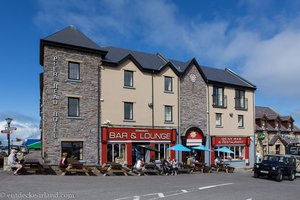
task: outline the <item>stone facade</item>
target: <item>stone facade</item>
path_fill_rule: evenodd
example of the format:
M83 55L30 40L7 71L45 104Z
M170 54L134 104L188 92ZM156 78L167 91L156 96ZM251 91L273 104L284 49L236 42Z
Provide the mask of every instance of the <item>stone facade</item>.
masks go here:
M99 55L61 48L49 46L44 46L44 68L42 88L42 104L41 109L43 150L43 154L45 162L54 164L58 164L61 154L61 141L83 141L83 159L88 163L98 163L100 154L99 139L100 130L99 123L101 119L99 99L100 95L100 73L99 68L101 60L101 56ZM68 61L80 62L80 80L76 81L68 80ZM68 117L68 97L74 97L79 98L80 117Z
M187 130L192 127L197 127L202 130L202 131L205 136L207 133L207 86L201 75L196 67L197 66L192 66L185 76L181 78L180 85L180 132L181 136L185 136ZM194 74L196 77L195 83L190 80L190 74Z

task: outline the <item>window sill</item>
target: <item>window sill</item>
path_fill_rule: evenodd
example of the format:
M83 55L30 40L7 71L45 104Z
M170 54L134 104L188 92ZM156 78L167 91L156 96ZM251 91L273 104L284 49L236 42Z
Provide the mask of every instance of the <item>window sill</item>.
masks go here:
M67 119L72 119L79 120L83 120L83 118L81 117L74 117L68 116Z
M239 126L238 125L238 129L245 129L245 127Z
M164 93L170 94L174 94L174 92L172 91L164 91Z
M128 86L123 86L124 89L130 89L135 90L137 88Z
M68 79L64 82L69 82L82 83L82 80L80 79L76 80L78 79Z
M165 121L164 124L173 124L175 123L170 121L169 123L169 121Z
M216 126L216 128L223 128L223 126Z
M235 107L235 110L245 111L249 111L248 110L247 108L239 107Z
M133 120L124 119L123 122L131 122L135 123L137 121Z
M212 105L212 107L217 108L226 109L227 107L228 106L224 106Z

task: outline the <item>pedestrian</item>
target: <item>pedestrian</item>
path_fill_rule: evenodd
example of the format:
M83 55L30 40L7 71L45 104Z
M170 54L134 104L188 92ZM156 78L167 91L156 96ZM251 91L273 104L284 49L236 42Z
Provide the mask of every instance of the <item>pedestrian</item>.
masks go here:
M178 171L178 161L174 158L171 163L172 165L172 175L177 175Z
M15 168L17 169L14 171L14 175L19 175L19 173L18 173L22 168L23 167L20 163L17 158L17 152L19 152L15 149L12 149L12 150L8 158L8 164L12 169Z

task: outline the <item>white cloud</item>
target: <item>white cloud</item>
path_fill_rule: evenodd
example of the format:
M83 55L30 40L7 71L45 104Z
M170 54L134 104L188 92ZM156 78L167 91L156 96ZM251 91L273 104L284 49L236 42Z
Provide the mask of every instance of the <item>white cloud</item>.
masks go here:
M39 121L27 116L17 113L0 113L0 120L1 118L0 125L0 129L4 131L6 126L7 128L7 122L6 124L5 118L10 117L14 119L11 123L11 127L15 127L17 128L11 135L11 139L14 140L17 138L23 139L32 138L40 138ZM5 134L1 134L0 136L0 140L5 144L7 143L7 135Z
M81 1L71 5L69 1L59 0L61 1L40 1L40 10L35 19L36 24L43 28L47 27L47 34L54 32L57 27L61 28L71 24L78 26L80 30L97 42L107 45L130 44L124 48L132 48L132 46L141 46L145 49L154 49L164 54L168 53L178 59L185 60L196 57L200 64L232 68L257 86L262 98L283 98L295 103L300 96L298 85L300 85L300 69L298 55L300 51L300 34L299 30L300 18L298 11L292 15L283 11L277 13L272 10L272 1L264 1L264 4L254 0L242 1L237 5L241 8L247 6L247 12L242 16L238 16L233 19L220 17L206 21L200 12L185 16L180 12L180 8L171 1L156 0L150 1L135 0L103 1ZM273 16L268 16L265 9L271 12ZM293 8L294 3L289 2L289 8Z

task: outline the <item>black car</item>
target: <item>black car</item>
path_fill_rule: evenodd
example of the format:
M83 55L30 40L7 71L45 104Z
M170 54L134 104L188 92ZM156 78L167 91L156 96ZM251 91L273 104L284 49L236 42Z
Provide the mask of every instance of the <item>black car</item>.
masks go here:
M293 181L296 177L296 160L295 156L291 155L279 155L275 154L277 155L265 155L261 163L255 163L253 170L254 172L254 177L257 178L261 176L275 177L278 182L282 181L283 177L283 176L287 176L290 181Z

